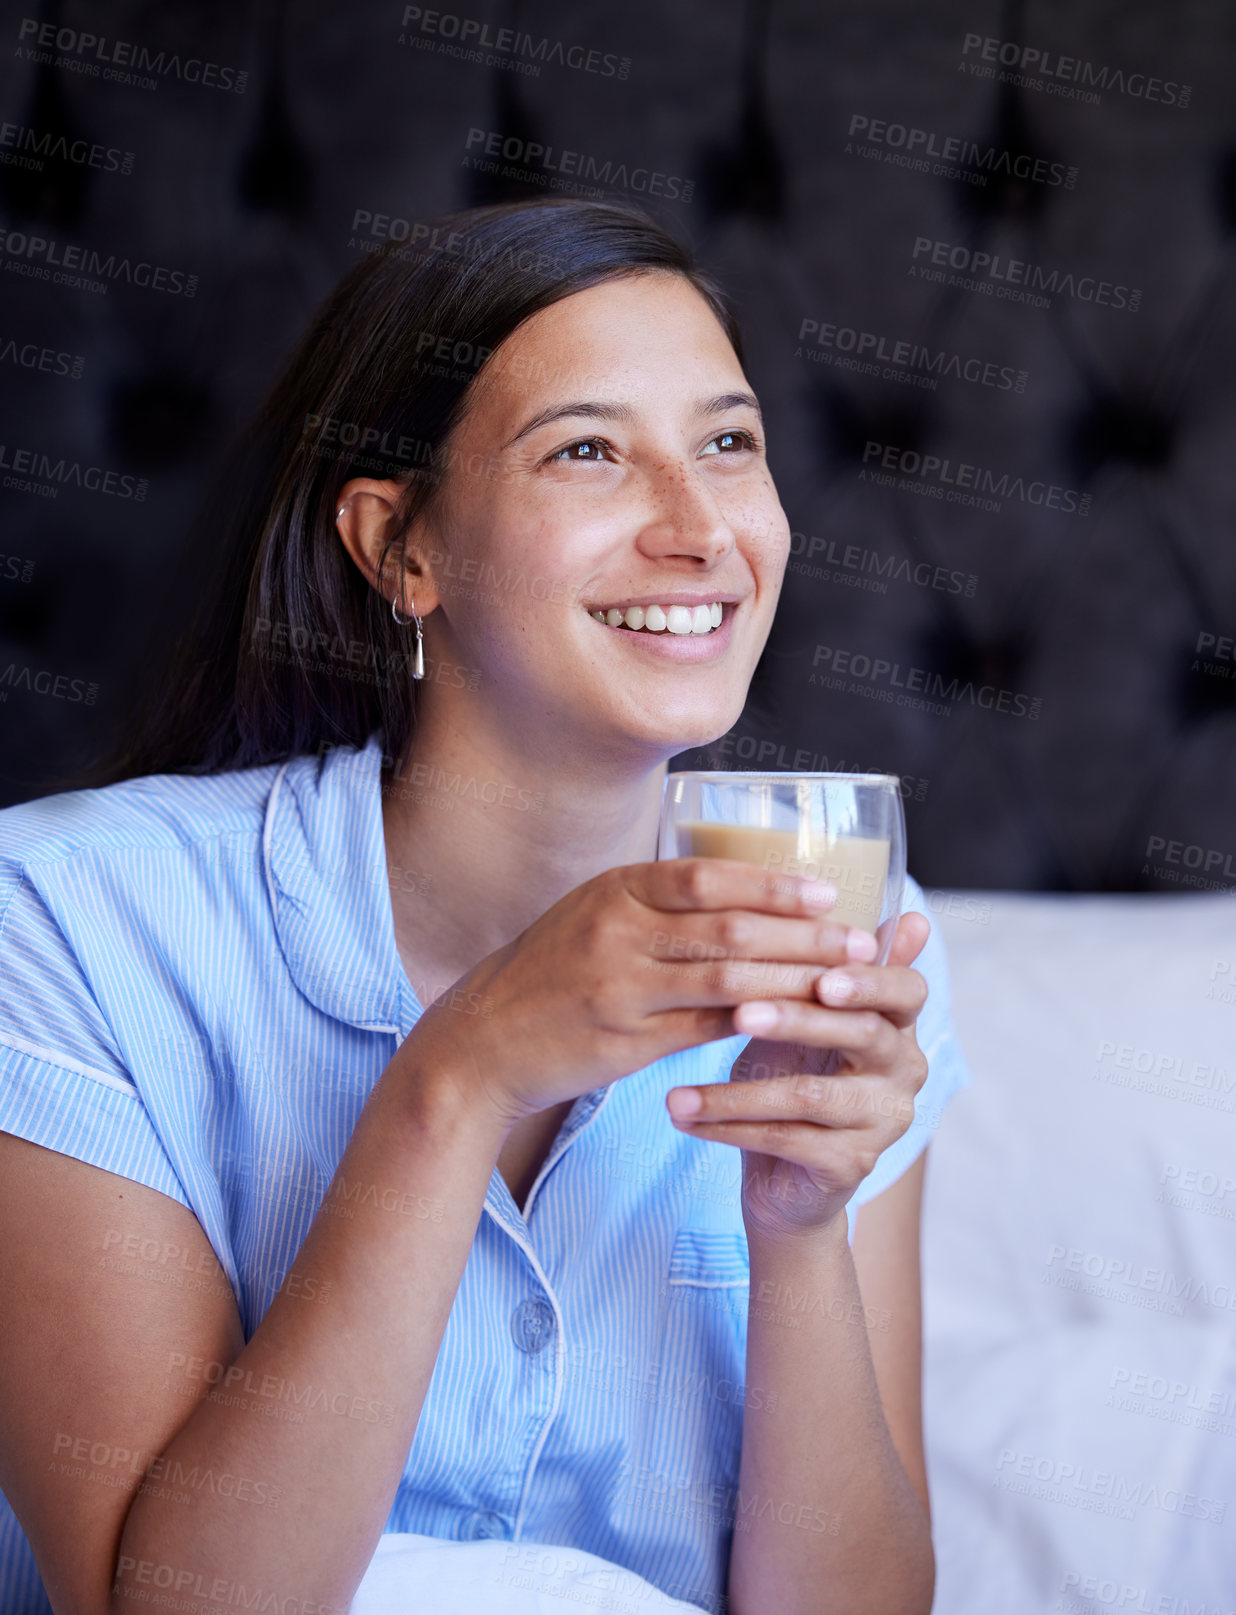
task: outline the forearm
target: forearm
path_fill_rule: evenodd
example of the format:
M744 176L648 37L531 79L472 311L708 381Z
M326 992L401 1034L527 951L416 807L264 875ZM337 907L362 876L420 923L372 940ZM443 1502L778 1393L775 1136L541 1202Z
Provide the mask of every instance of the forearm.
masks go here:
M897 1455L880 1402L844 1213L819 1234L771 1246L749 1237L751 1268L747 1385L762 1392L746 1404L728 1593L734 1615L759 1615L772 1608L786 1615L928 1615L933 1597L934 1567L929 1521Z
M501 1136L479 1111L440 1087L417 1082L396 1063L387 1070L367 1102L328 1192L284 1284L254 1334L231 1365L169 1362L169 1378L183 1378L187 1397L205 1395L169 1446L127 1515L112 1598L112 1611L128 1611L148 1586L160 1586L187 1601L177 1607L216 1612L227 1587L276 1595L278 1609L345 1611L373 1553L407 1457L452 1304L473 1241ZM198 1484L187 1507L175 1477L194 1471L231 1475L230 1497Z

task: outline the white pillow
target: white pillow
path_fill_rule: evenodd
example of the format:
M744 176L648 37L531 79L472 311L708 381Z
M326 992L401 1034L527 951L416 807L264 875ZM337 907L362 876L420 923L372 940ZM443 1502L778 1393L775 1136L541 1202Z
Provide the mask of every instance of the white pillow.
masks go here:
M640 1615L700 1615L699 1608L668 1597L638 1575L577 1548L495 1540L463 1542L411 1534L384 1534L349 1609L349 1615L500 1615L580 1615L581 1610L600 1615L622 1615L633 1609Z

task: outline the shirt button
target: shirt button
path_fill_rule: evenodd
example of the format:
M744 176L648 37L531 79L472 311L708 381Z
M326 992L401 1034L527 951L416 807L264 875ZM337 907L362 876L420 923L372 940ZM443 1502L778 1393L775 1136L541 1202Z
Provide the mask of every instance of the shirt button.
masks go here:
M555 1327L555 1321L552 1307L541 1297L530 1297L522 1302L515 1310L511 1319L511 1329L513 1340L519 1349L530 1354L537 1354L551 1341Z
M465 1538L470 1540L505 1539L508 1534L507 1523L503 1516L493 1511L475 1511L464 1521L464 1530Z

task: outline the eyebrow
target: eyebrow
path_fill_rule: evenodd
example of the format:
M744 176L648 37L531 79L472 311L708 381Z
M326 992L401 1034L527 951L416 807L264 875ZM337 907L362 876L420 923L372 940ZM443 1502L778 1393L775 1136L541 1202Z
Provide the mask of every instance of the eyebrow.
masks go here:
M525 436L553 421L572 417L631 424L638 416L633 406L622 403L597 400L575 400L561 405L549 407L532 417L502 448L509 448ZM749 392L740 391L721 394L695 402L691 413L701 418L717 415L735 408L750 408L763 425L763 419L758 400Z

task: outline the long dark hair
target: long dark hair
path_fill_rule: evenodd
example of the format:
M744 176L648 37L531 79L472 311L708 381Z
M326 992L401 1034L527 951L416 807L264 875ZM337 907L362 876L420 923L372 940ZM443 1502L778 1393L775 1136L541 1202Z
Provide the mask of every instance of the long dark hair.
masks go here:
M417 224L348 273L323 305L220 480L208 530L218 559L215 576L145 708L114 751L70 782L79 789L152 773L208 774L276 762L338 744L361 746L380 729L388 757L405 756L416 715L406 630L395 625L386 596L371 587L347 554L335 529L336 495L352 476L395 478L404 484L396 532L383 553L379 574L413 517L428 510L451 469L449 438L464 413L470 387L492 351L531 314L602 281L654 268L682 275L708 300L742 361L737 323L719 288L676 239L638 208L612 203L538 200L470 209Z

